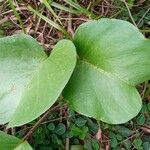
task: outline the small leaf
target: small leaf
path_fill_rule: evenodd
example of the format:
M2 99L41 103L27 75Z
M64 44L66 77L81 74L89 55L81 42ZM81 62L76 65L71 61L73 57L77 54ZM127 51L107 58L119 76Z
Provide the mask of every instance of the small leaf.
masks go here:
M142 106L141 113L147 113L148 111L148 109L147 104L143 104Z
M57 135L63 135L66 131L66 127L63 123L59 123L56 127L54 131Z
M79 127L80 127L84 126L87 121L87 120L84 119L80 117L81 118L77 118L75 122L75 124Z
M93 122L90 118L87 118L87 124L89 129L92 134L96 134L97 133L99 128L97 124Z
M110 143L111 147L114 147L112 148L117 147L118 143L118 141L115 134L114 133L110 131L109 133Z
M92 150L92 144L90 140L85 140L85 142L84 146L85 150Z
M125 142L124 140L124 145L127 150L130 150L132 146L132 144L130 140L126 140Z
M115 133L114 133L110 131L109 134L109 138L115 138L116 137Z
M80 130L80 128L75 126L74 124L71 128L71 133L75 136L79 136L79 138L83 140L85 137L88 131L88 128L86 127L82 127Z
M72 145L70 149L71 150L84 150L83 146L79 145Z
M73 140L73 144L77 145L81 144L80 143L79 139L76 138Z
M0 132L0 150L32 150L31 146L25 141L23 141L11 135L9 135L1 131Z
M74 136L78 136L82 134L82 130L78 127L77 128L74 124L71 128L71 131Z
M93 138L91 142L92 144L93 150L99 150L100 148L100 146L98 140L94 139Z
M88 132L88 127L85 126L83 127L82 128L83 133L80 135L79 134L80 139L82 139L83 140L86 136Z
M132 7L134 5L135 1L136 0L128 0L128 2Z
M110 139L110 143L111 147L115 148L116 146L117 148L118 143L117 139L115 138L117 137L114 137Z
M150 148L150 142L144 142L143 145L143 149L145 150L149 150Z
M58 145L62 145L62 141L60 140L56 134L52 134L51 137L52 137L52 141L53 143Z
M150 101L147 106L148 106L148 110L150 111Z
M118 130L116 131L124 137L129 137L132 133L132 131L126 127L122 126L120 126Z
M69 109L69 110L68 114L70 118L75 118L75 111Z
M113 150L126 150L124 148L116 147L114 148L111 149Z
M38 132L35 136L35 139L36 143L41 144L43 144L45 139L45 133L43 132L39 133Z
M119 134L117 134L116 137L119 141L123 140L123 137Z
M140 148L142 144L142 140L139 138L138 138L134 140L133 143L134 147L138 149Z
M142 114L139 115L141 116L138 116L136 120L137 124L142 125L144 124L146 120L144 115Z
M49 123L47 127L50 131L53 131L55 128L55 124L53 123Z
M150 135L145 135L144 138L145 143L146 142L150 142Z

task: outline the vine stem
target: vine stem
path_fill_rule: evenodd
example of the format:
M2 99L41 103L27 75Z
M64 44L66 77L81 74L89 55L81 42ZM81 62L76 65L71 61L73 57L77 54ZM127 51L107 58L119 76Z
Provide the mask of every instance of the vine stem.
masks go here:
M48 117L50 113L51 112L59 108L61 106L58 105L56 106L51 109L51 108L38 120L35 124L27 133L24 137L23 139L24 141L29 139L32 135L35 129Z

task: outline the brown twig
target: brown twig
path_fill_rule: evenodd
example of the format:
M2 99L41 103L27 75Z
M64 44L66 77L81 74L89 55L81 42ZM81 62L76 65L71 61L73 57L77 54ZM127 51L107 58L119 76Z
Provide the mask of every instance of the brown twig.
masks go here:
M36 123L29 131L24 137L23 140L26 140L30 138L36 128L49 116L49 113L59 108L61 106L58 105L48 110Z
M69 150L70 148L70 142L69 138L66 138L66 143L65 150ZM70 123L68 118L67 120L67 128L71 127L70 126Z
M144 98L147 87L147 82L148 84L147 80L144 84L144 87L141 94L142 100Z

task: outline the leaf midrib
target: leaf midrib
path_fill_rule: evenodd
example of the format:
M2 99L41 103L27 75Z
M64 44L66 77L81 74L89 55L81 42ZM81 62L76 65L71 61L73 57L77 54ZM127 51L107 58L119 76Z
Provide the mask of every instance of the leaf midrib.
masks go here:
M133 87L135 86L133 85L125 80L124 80L121 78L116 74L109 72L106 71L102 69L98 66L94 64L93 64L86 59L83 59L79 58L78 60L82 62L91 66L97 70L101 73L102 73L110 78L113 78L111 77L113 74L114 77L126 84Z

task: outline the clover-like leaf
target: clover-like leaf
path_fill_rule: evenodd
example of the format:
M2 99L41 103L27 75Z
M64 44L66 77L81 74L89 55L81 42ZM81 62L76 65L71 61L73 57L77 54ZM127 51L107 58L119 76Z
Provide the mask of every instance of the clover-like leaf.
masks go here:
M0 131L0 150L32 150L31 146L29 145L27 141L23 141L11 135L7 134L4 132Z
M9 127L19 126L29 122L33 120L49 109L58 98L69 79L72 73L75 66L76 60L76 51L74 46L72 42L68 40L62 40L56 44L52 53L47 59L47 57L37 42L30 37L26 35L18 35L16 36L8 37L0 39L0 123L4 123L9 122Z
M117 124L126 122L132 118L137 115L141 108L142 101L140 96L135 86L140 83L146 80L150 79L150 41L143 36L133 25L125 21L113 19L101 19L97 21L92 21L85 23L78 28L75 34L74 41L79 57L75 70L67 86L64 91L64 96L68 101L69 105L75 110L80 113L103 121L112 124Z

